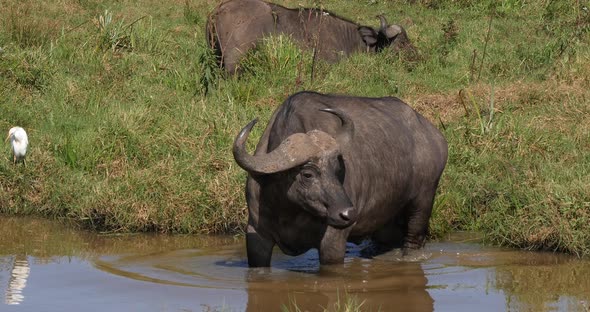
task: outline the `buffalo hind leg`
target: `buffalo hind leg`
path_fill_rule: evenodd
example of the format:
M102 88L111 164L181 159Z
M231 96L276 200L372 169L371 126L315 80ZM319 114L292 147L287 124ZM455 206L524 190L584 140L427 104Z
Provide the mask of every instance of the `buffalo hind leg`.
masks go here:
M407 211L408 215L407 220L407 231L404 238L403 247L404 250L413 249L418 249L423 247L428 231L430 216L431 216L436 188L433 187L428 191L423 192L418 195L409 206Z
M403 246L403 242L407 229L407 218L405 214L399 214L393 218L371 236L371 241L372 243L368 250L365 251L366 256L372 257L392 250Z
M254 228L249 224L247 228L246 239L246 243L248 262L249 267L269 267L271 263L272 251L275 243L270 240L264 238L258 234Z

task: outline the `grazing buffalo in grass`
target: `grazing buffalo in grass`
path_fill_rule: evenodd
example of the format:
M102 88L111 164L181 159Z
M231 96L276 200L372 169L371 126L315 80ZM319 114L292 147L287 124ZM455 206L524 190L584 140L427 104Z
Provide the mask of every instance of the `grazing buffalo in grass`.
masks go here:
M384 17L380 15L381 25L379 29L360 25L337 16L330 12L319 9L311 8L290 9L279 5L259 0L230 0L219 5L209 16L207 24L207 36L210 46L215 50L227 72L234 73L242 55L252 48L264 37L271 34L288 34L303 48L315 48L317 57L329 61L336 61L343 55L347 55L361 51L379 51L387 47L391 47L396 50L407 48L413 48L404 29L397 25L388 25Z
M320 264L343 263L346 241L358 242L369 237L378 243L403 246L405 250L421 248L426 237L436 189L447 160L447 143L440 131L426 119L400 100L392 97L372 98L326 95L310 92L302 92L291 96L275 111L259 142L253 156L247 153L245 146L248 136L257 121L253 121L241 130L234 143L233 152L237 164L248 172L246 195L249 212L247 231L247 252L249 266L270 266L272 248L276 244L287 255L299 255L313 248L319 249Z

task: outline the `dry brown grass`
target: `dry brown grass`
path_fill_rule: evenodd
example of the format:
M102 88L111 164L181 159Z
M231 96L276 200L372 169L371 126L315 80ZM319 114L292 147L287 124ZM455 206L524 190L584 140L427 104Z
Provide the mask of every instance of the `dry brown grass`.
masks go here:
M500 86L494 86L494 104L495 112L501 112L503 107L507 103L516 103L523 108L529 105L534 105L540 102L547 103L560 103L563 98L578 98L583 101L587 101L588 91L590 87L590 81L585 78L579 78L568 83L555 79L551 79L541 82L531 82L519 81ZM484 83L480 83L460 90L454 90L448 93L428 94L418 94L414 96L408 96L405 100L419 112L434 122L439 122L439 118L445 123L456 121L463 116L473 114L473 108L467 95L468 93L485 108L489 103L491 97L492 85ZM552 123L558 126L560 123Z
M13 0L4 0L0 2L0 25L5 28L15 42L18 42L26 46L38 46L49 42L56 39L60 34L62 29L66 31L75 27L73 20L68 18L62 18L66 15L75 16L77 15L82 16L85 11L78 1L61 0L57 1L39 1L27 0L23 1Z

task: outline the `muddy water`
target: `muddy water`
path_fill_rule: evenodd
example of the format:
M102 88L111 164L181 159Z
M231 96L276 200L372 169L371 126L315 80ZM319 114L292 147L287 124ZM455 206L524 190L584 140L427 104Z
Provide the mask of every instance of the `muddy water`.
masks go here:
M243 239L228 237L128 235L99 235L72 230L62 224L38 220L0 217L0 311L281 311L281 307L293 307L294 302L303 311L333 310L338 303L343 304L349 297L363 303L362 311L551 311L590 311L590 262L562 255L482 247L470 234L454 235L446 241L429 243L425 249L400 262L398 253L393 252L370 259L360 257L362 246L349 246L345 264L319 269L317 253L313 252L293 258L275 252L272 269L247 269Z

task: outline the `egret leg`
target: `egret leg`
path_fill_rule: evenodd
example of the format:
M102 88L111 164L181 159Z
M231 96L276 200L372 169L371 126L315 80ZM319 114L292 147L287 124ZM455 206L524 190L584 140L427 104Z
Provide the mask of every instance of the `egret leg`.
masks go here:
M27 159L23 158L24 167L27 167L26 160Z

